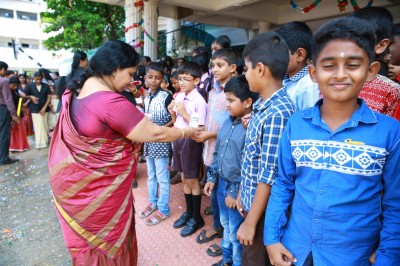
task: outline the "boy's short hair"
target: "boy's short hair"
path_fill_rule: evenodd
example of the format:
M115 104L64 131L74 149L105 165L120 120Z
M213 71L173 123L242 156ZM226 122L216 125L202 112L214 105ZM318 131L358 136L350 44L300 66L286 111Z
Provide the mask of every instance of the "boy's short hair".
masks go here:
M391 13L387 9L383 7L372 6L370 7L365 7L358 10L351 14L350 16L366 20L371 24L376 35L376 44L382 40L386 38L391 39L391 31L393 24L393 17Z
M3 69L5 69L7 72L8 66L8 64L2 61L0 61L0 70Z
M164 75L164 67L161 63L157 62L152 62L148 64L146 68L146 75L149 70L153 70L157 72L161 73L161 75Z
M392 28L392 37L400 37L400 23L396 23L398 24L394 24Z
M176 71L172 72L170 78L172 78L177 79L178 77L178 73L179 72Z
M213 60L219 58L225 60L228 64L229 66L237 63L237 57L234 51L228 48L224 48L216 51L212 54L212 56L211 60Z
M179 66L176 72L179 74L177 75L185 74L190 75L194 78L200 78L202 74L201 75L201 71L199 65L193 62L185 62Z
M283 80L286 73L289 61L289 49L284 39L275 32L270 31L261 34L257 36L253 39L248 42L244 49L243 53L243 57L252 63L253 70L259 62L263 64L268 67L272 77L279 80Z
M192 62L197 63L202 71L203 72L208 72L208 66L209 62L207 57L204 55L200 54L195 56L194 55Z
M20 84L19 78L16 76L12 76L11 78L10 76L9 83L10 84Z
M251 91L248 83L244 75L239 75L230 79L226 84L224 90L225 93L229 92L233 94L243 102L245 100L249 98L251 98L253 102L253 103L259 98L259 94L256 93Z
M43 76L42 72L38 71L36 71L35 73L34 71L33 77L43 77Z
M286 42L288 46L291 53L294 54L298 48L302 48L306 50L307 54L307 58L305 59L311 58L312 52L311 48L312 42L313 33L309 27L306 23L297 21L293 21L285 24L278 28L276 31Z
M312 52L313 56L313 63L316 64L316 60L321 51L330 41L337 40L345 40L354 42L356 44L367 53L370 64L374 59L375 34L373 28L370 23L365 20L354 17L344 17L342 18L338 18L326 23L319 28L315 34L313 40Z

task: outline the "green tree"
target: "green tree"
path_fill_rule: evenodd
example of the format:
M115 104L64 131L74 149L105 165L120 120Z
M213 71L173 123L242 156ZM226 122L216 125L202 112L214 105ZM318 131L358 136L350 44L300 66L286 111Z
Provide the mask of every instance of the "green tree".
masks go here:
M82 0L47 0L47 11L41 13L41 17L42 25L45 33L55 33L43 43L49 50L70 49L74 51L78 50L82 50L86 51L92 49L101 45L104 40L113 40L118 39L124 36L124 27L125 15L124 10L121 6L110 5Z

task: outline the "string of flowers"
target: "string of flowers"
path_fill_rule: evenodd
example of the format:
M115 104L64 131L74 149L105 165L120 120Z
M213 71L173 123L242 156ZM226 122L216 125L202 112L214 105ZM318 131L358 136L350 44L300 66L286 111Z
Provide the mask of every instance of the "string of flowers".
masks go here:
M143 32L152 42L154 42L154 38L148 33L146 29L144 29Z
M131 29L141 26L143 23L144 22L142 18L139 22L135 23L134 23L131 25L125 28L125 32L127 32Z
M304 7L299 7L295 1L293 0L289 0L289 2L293 9L301 13L306 13L310 11L320 4L319 3L323 0L315 0L314 2L307 6L303 8ZM345 11L345 7L348 5L348 1L346 0L338 0L338 7L340 12L344 12ZM356 0L350 0L351 4L354 10L356 11L360 9ZM366 6L368 7L373 5L373 0L369 0Z

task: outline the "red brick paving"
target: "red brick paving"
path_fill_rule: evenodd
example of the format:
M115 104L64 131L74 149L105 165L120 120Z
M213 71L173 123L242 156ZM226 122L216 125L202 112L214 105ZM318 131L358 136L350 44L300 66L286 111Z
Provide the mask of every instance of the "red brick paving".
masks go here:
M135 214L139 253L138 265L141 266L196 266L211 265L219 261L222 257L213 258L206 254L206 250L212 243L216 242L220 244L220 238L204 244L197 244L196 237L201 230L212 226L212 216L203 215L203 211L206 207L211 205L209 196L202 196L202 212L206 225L201 229L191 236L184 238L180 236L180 229L173 229L173 222L178 219L185 209L185 204L182 183L171 186L171 195L170 200L171 216L159 224L154 226L147 226L144 219L140 219L137 214L141 210L148 204L147 177L146 163L138 164L137 179L139 186L133 190L135 201L136 216Z

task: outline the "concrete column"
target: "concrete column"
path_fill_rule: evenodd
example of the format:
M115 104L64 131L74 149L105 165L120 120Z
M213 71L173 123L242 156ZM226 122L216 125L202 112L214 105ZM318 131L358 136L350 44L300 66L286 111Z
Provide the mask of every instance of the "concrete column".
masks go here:
M252 40L255 36L256 34L254 30L248 30L248 41Z
M139 10L143 8L144 7L138 6L140 7L135 7L134 5L137 0L125 0L125 18L126 16L125 24L125 28L129 27L135 23L139 23L142 18L142 12L138 12ZM126 42L134 46L134 45L138 44L141 40L141 25L140 27L130 28L126 33L125 31L125 36ZM139 53L141 52L141 47L139 47L134 49Z
M146 30L148 34L152 37L153 41L144 33L144 55L150 57L152 61L156 61L157 59L158 32L158 23L157 8L158 0L149 0L144 2L144 12L143 16L144 22L144 30Z
M167 22L167 32L171 32L166 35L166 49L167 55L172 56L176 56L179 52L180 39L181 35L181 31L176 29L180 29L180 21L178 20L172 19L168 19ZM175 55L172 51L173 48L175 51ZM178 31L173 31L176 30Z
M269 22L265 22L262 21L258 22L259 28L259 34L264 33L262 32L266 32L268 31L270 27L270 23Z

